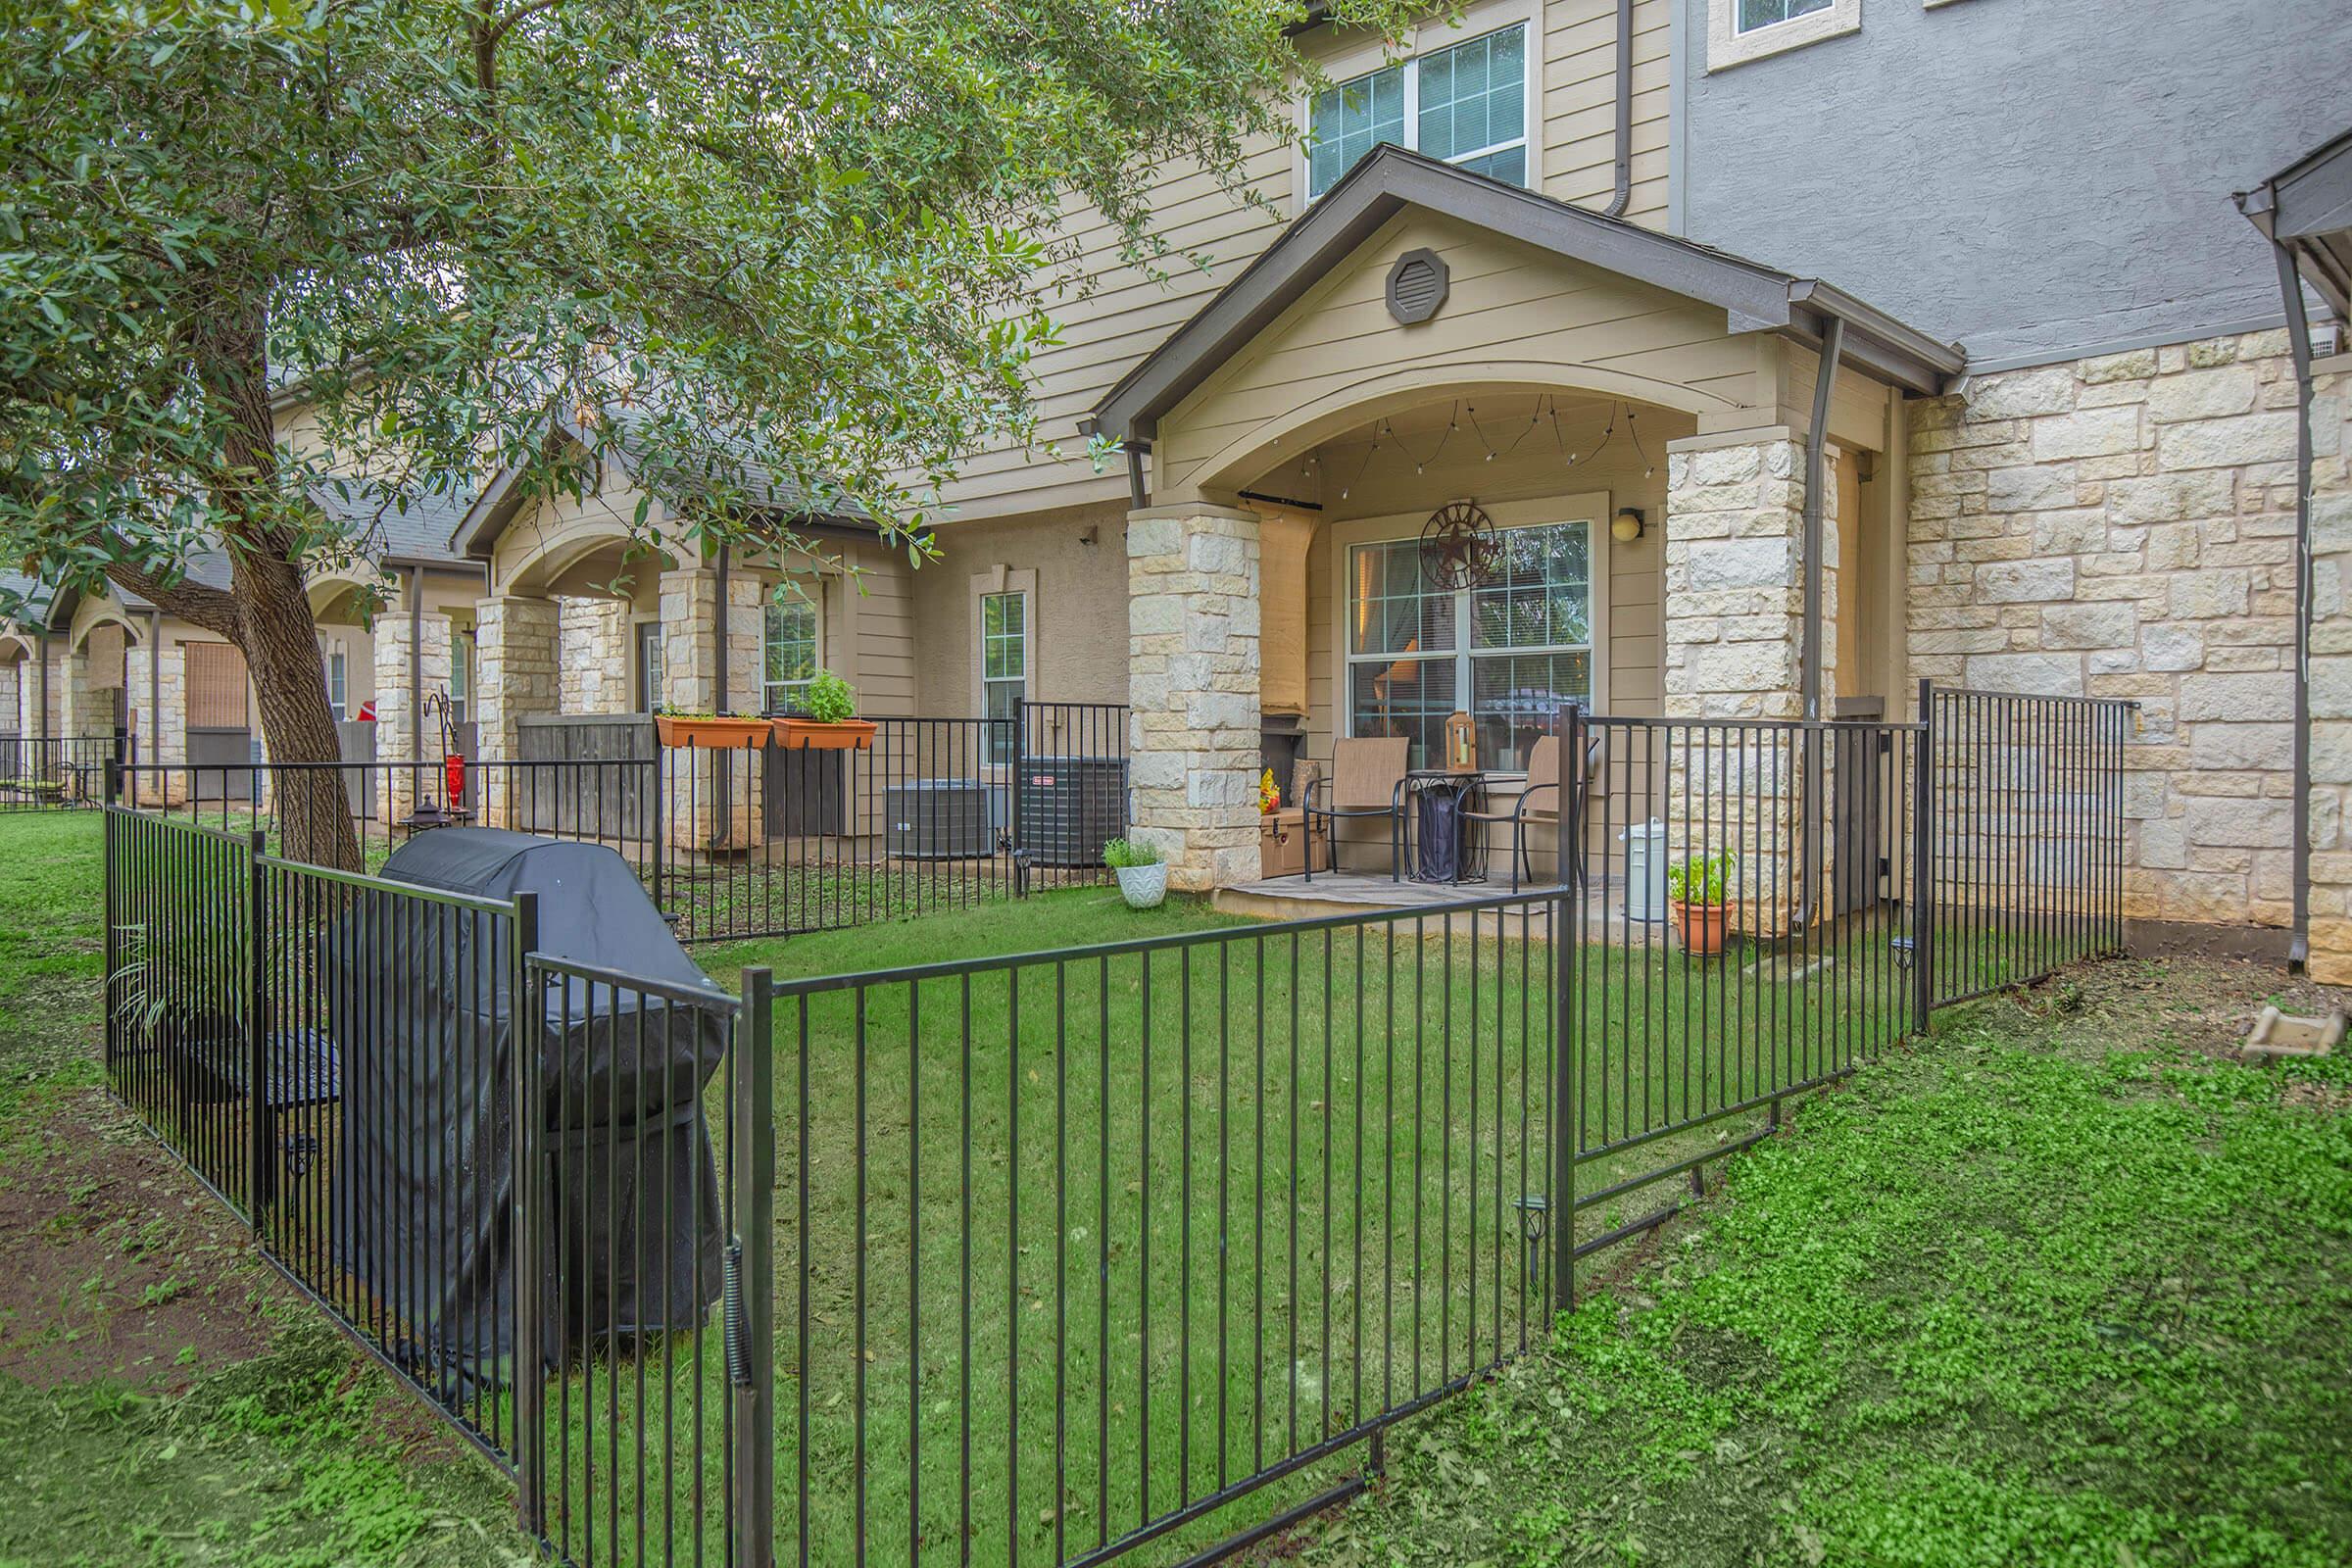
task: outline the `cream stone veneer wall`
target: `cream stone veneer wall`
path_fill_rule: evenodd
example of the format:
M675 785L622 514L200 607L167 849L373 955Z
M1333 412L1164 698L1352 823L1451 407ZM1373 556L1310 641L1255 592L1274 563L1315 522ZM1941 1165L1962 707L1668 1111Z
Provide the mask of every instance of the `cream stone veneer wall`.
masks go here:
M566 714L625 713L632 710L631 656L633 604L623 599L567 598L558 601L560 710Z
M2278 926L2291 921L2296 390L2282 331L2203 340L1975 377L1960 396L1914 403L1910 419L1908 647L1912 676L1996 691L2129 698L2141 705L2128 752L2125 912L2130 919ZM2342 465L2341 420L2314 431L2323 464Z
M2328 447L2326 454L2315 453L2311 514L2314 622L2310 659L2311 739L2309 973L2328 984L2352 984L2352 355L2340 355L2316 368L2310 417L2315 448Z

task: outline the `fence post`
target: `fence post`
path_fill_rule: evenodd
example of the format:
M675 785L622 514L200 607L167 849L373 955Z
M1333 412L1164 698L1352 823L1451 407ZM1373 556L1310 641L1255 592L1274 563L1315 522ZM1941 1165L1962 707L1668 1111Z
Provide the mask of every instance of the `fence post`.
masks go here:
M263 1232L265 1196L269 1189L268 1053L265 1010L267 938L263 928L265 896L263 860L267 853L268 830L257 827L249 831L245 867L244 931L246 945L245 1022L247 1053L247 1218L257 1239Z
M669 913L663 898L663 842L665 835L662 782L665 754L657 740L649 765L651 781L650 825L653 898L657 906L665 916Z
M514 1446L519 1527L534 1539L545 1539L544 1419L546 1369L541 1292L545 1275L546 1135L537 1050L527 1049L518 1030L512 1049L514 1125L511 1221L516 1241L514 1276ZM528 960L538 937L538 894L526 891L515 894L509 929L513 1019L541 1016Z
M774 1558L773 1307L775 1143L773 1094L772 987L768 969L747 966L740 974L741 1010L729 1061L734 1131L731 1181L734 1199L737 1298L726 1317L728 1334L739 1337L728 1357L734 1376L735 1443L731 1481L737 1560L754 1568L768 1568Z
M1012 786L1010 805L1014 891L1016 897L1025 897L1028 891L1027 874L1031 846L1025 842L1025 823L1024 798L1027 782L1027 705L1026 701L1016 704L1010 721L1011 731Z
M1572 703L1551 726L1559 735L1559 819L1552 857L1552 877L1563 889L1552 908L1552 1303L1561 1313L1576 1306L1576 1149L1583 1141L1583 1087L1578 1081L1583 1053L1576 1029L1576 951L1583 932L1583 901L1591 897L1583 870L1587 851L1581 840L1586 790L1586 714Z
M1934 973L1935 954L1934 909L1936 871L1934 860L1935 742L1934 696L1931 681L1923 676L1918 685L1919 728L1913 770L1914 808L1912 858L1913 896L1912 916L1914 1033L1927 1033L1935 999Z

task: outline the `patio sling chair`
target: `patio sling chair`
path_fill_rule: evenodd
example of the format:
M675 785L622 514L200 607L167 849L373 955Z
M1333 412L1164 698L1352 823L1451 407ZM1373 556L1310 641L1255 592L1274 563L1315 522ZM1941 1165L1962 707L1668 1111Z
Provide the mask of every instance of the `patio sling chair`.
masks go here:
M1335 741L1331 778L1315 777L1309 781L1301 803L1310 849L1318 818L1329 824L1333 871L1337 869L1340 819L1387 817L1390 825L1392 880L1399 880L1405 777L1409 764L1409 740L1405 737L1346 739ZM1305 879L1311 882L1313 869L1311 852Z
M1527 880L1534 880L1528 843L1529 827L1547 821L1555 827L1560 864L1558 880L1580 888L1585 877L1584 815L1592 782L1598 776L1606 761L1605 736L1595 732L1587 747L1582 788L1576 790L1570 810L1571 822L1561 825L1561 740L1554 735L1537 739L1530 749L1525 787L1507 811L1464 811L1463 820L1510 827L1511 893L1518 892L1524 867Z

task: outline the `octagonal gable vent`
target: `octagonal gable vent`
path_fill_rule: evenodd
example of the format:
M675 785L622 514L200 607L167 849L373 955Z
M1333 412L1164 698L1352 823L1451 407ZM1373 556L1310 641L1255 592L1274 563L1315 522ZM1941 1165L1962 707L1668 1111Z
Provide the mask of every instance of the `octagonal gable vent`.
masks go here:
M1429 320L1445 305L1449 289L1449 275L1446 262L1429 248L1419 248L1404 253L1395 262L1387 277L1387 306L1393 318L1401 324L1415 324Z

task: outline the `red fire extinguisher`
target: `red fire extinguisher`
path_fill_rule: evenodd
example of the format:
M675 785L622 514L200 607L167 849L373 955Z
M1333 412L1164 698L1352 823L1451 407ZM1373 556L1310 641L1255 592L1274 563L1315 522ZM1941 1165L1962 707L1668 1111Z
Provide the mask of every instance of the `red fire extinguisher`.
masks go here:
M466 761L462 754L452 753L445 756L444 764L445 799L453 808L464 799L466 788Z

